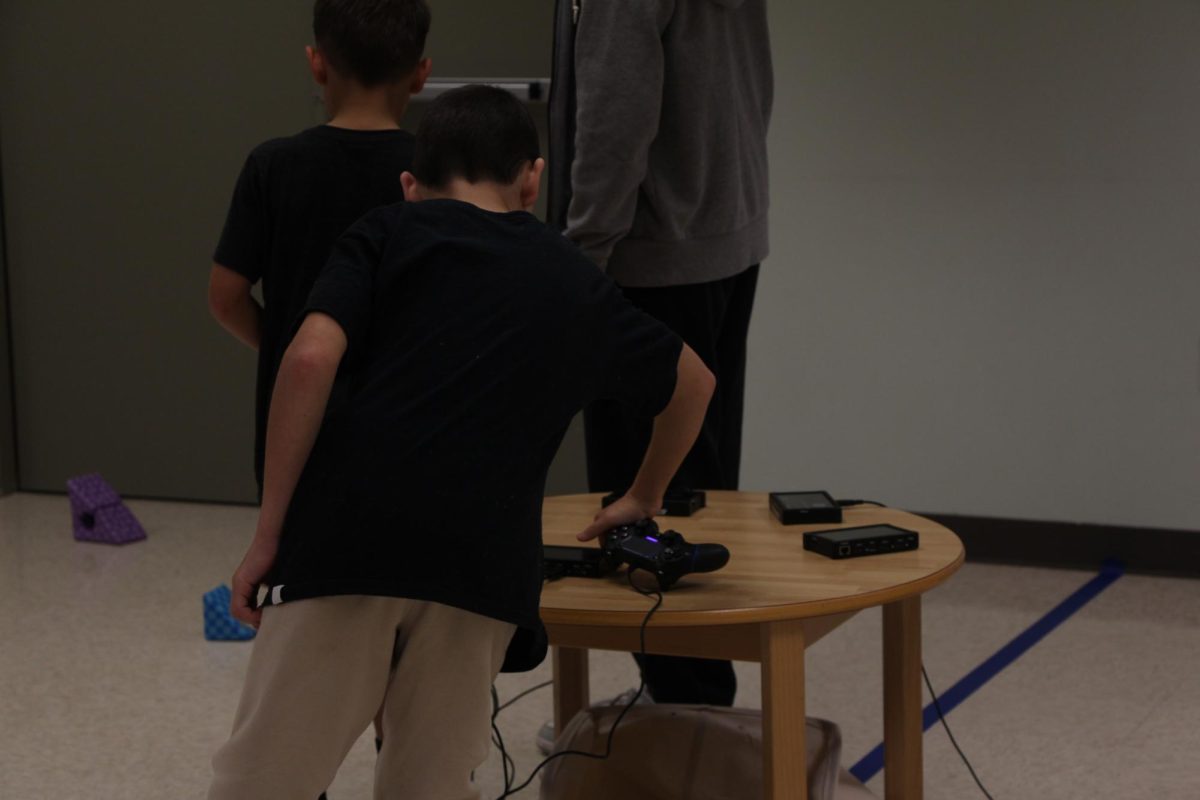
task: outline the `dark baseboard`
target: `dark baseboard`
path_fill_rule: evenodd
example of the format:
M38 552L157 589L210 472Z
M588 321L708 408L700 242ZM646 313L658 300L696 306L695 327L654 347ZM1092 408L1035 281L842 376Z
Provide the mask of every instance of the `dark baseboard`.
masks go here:
M1128 571L1200 578L1200 531L1128 527L927 513L922 515L938 522L956 533L964 543L967 560L974 561L1067 568L1096 569L1109 560L1120 561Z

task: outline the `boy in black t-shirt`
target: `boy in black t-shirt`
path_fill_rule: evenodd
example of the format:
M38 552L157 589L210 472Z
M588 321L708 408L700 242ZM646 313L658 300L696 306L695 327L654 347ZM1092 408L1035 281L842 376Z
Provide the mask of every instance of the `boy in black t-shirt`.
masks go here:
M712 374L678 336L625 301L618 288L563 238L530 216L542 167L534 122L519 101L497 88L471 87L448 93L430 105L417 135L413 171L402 176L407 201L368 213L338 241L308 300L303 319L281 362L270 411L263 501L257 532L233 580L233 614L259 628L231 740L217 753L211 798L307 797L322 789L382 702L383 744L376 770L375 796L455 800L478 797L470 773L488 757L491 684L500 668L531 669L545 654L545 645L529 648L540 626L541 503L547 469L573 415L596 398L618 399L655 418L654 434L633 487L578 535L585 542L620 524L655 515L667 485L697 435L713 388ZM334 375L345 374L348 394L336 409L326 410ZM255 606L260 586L266 588L265 608Z
M336 238L368 210L403 200L399 175L411 167L413 136L398 127L412 94L420 91L431 69L430 60L421 57L431 18L424 0L316 0L313 15L315 46L305 48L313 78L322 89L329 122L288 137L266 141L251 152L238 179L210 275L209 302L214 317L236 337L258 351L254 468L261 493L266 418L276 371L297 317ZM251 295L251 287L262 281L263 306Z

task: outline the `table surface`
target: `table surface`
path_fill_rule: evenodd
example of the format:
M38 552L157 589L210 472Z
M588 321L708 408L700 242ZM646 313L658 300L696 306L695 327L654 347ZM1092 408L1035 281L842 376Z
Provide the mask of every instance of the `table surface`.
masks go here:
M841 525L781 525L771 514L766 493L708 491L708 507L689 517L657 517L660 528L678 530L691 543L713 542L726 545L731 555L728 565L717 572L685 576L665 595L666 601L650 620L649 626L729 625L806 618L849 612L918 595L946 580L961 564L965 554L959 537L931 520L895 509L864 506L846 508ZM544 585L540 613L546 625L640 626L651 601L631 590L623 570L604 579L564 578ZM806 531L887 523L920 533L918 550L848 559L834 560L803 549L802 533ZM574 535L586 527L600 507L600 494L547 497L543 506L543 540L549 545L580 545Z

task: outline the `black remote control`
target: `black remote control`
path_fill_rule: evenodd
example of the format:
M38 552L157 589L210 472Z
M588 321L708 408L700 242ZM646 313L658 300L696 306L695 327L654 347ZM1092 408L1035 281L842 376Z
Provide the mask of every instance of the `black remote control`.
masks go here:
M721 544L690 544L675 530L661 531L653 520L645 519L636 523L615 528L605 534L602 550L614 560L625 563L632 569L642 569L655 574L661 590L669 589L681 577L689 573L714 571L724 566L729 561L729 551Z

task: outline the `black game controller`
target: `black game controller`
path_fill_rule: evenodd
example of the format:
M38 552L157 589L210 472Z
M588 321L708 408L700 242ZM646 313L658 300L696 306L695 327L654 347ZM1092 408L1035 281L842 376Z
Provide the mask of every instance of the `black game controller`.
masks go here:
M631 525L620 526L609 531L605 536L602 549L606 556L628 565L630 569L642 569L655 574L661 591L668 589L681 577L692 572L710 572L722 568L729 560L729 551L721 544L692 544L685 541L682 535L672 529L661 533L652 519L644 519Z

